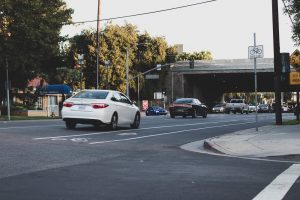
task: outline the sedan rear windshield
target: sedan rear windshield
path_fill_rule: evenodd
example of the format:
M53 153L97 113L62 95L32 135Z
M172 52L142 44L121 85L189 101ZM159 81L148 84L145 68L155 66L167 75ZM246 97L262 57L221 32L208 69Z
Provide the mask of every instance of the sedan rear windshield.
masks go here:
M79 98L94 99L106 99L107 96L109 92L107 91L82 91L80 92L74 96L72 97L75 98Z
M219 104L215 105L215 107L222 107L226 105L224 104Z
M243 100L231 100L230 104L231 103L243 103Z
M184 104L193 103L193 99L178 99L174 102L180 104Z

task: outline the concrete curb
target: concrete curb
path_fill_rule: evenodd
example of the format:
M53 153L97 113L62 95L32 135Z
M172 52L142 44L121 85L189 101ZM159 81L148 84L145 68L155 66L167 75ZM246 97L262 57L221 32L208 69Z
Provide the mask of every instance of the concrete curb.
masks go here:
M211 151L215 153L221 154L225 154L225 153L217 149L214 144L206 140L205 139L203 145L204 149Z

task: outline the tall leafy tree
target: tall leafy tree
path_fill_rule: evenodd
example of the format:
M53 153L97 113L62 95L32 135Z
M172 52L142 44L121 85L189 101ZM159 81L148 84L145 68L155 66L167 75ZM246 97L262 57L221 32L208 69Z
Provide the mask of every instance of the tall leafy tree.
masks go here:
M101 32L100 36L99 71L99 88L108 88L126 92L126 54L128 51L129 80L131 97L136 96L137 94L137 78L133 79L133 77L137 77L138 74L154 68L159 64L174 63L177 58L177 52L175 47L169 47L164 37L152 37L147 32L140 34L136 26L130 24L126 24L123 26L115 25L109 22ZM82 70L86 89L87 88L96 88L96 30L84 30L81 34L77 35L70 39L69 59L71 60L69 68L75 68L77 61L78 53L84 53L85 64ZM155 73L160 73L160 81L145 81L143 76L140 76L140 88L144 88L140 94L142 98L153 99L153 92L159 91L158 89L162 87L167 70L161 70L161 72L152 71ZM201 52L192 54L187 54L189 60L192 55L197 59L211 59L211 53L206 51ZM108 61L108 69L105 64Z
M67 8L65 2L61 0L3 0L0 3L0 55L5 55L0 57L0 90L3 91L4 85L5 59L7 59L9 68L11 83L12 87L22 88L26 87L27 81L39 74L45 74L50 75L54 73L56 67L60 67L62 58L59 53L59 44L63 39L60 35L60 30L64 23L70 21L73 10Z
M211 52L207 51L200 51L202 52L197 52L189 53L183 52L183 53L178 55L177 58L178 61L193 60L212 60L212 56Z
M300 45L300 1L298 0L284 0L286 6L285 10L284 10L286 14L290 15L293 21L293 27L292 25L293 31L293 35L292 37L296 44L299 45Z

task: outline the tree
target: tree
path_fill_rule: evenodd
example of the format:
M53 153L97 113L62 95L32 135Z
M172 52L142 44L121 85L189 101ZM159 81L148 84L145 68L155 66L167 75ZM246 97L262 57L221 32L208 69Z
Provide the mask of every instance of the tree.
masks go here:
M60 30L64 23L70 21L73 10L67 8L65 2L62 0L33 0L2 0L0 3L0 55L6 55L0 57L0 90L2 91L4 87L5 73L5 59L8 59L9 70L12 87L25 88L29 80L39 74L46 74L50 77L55 71L55 69L61 65L62 59L60 55L59 43L64 39L60 35Z
M179 61L194 60L212 60L212 56L211 52L207 51L203 51L199 52L194 52L190 54L190 53L183 52L183 53L177 56L177 60Z
M121 91L125 93L126 89L126 48L128 51L129 80L131 98L132 97L137 96L137 79L133 79L132 77L137 77L138 74L154 68L159 64L173 63L176 62L177 56L177 52L175 47L169 47L164 37L152 37L146 32L140 34L136 26L129 24L125 24L124 26L114 25L112 23L108 23L101 32L100 37L99 71L99 88L108 88ZM74 68L77 63L77 56L79 52L84 53L85 62L85 66L83 70L83 78L86 88L96 88L96 30L85 30L80 34L75 36L69 40L69 68ZM153 99L153 92L160 91L160 89L164 84L164 78L168 71L163 69L160 73L160 81L152 80L145 81L144 76L140 76L140 88L144 89L140 92L141 98L149 99ZM188 59L193 56L196 59L212 59L211 53L206 51L192 54L186 54ZM105 68L105 61L109 61L109 68Z
M292 39L295 41L296 45L300 45L300 1L298 0L284 0L284 2L286 5L286 9L284 9L284 12L289 15L290 15L293 21L293 25L292 30L293 28L293 34Z

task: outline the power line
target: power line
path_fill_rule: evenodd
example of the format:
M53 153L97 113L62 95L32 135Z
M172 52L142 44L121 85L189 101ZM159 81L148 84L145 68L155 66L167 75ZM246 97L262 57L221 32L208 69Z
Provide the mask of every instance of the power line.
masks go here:
M135 14L122 16L109 18L99 20L102 21L108 21L118 19L134 17L139 16L153 14L157 13L170 11L185 8L195 6L203 4L211 3L216 1L218 0L207 0L209 1L200 2L186 5L170 8L159 10L147 12ZM90 23L99 21L97 20L85 20L87 21L73 22L66 23L63 25L71 25L77 24Z

